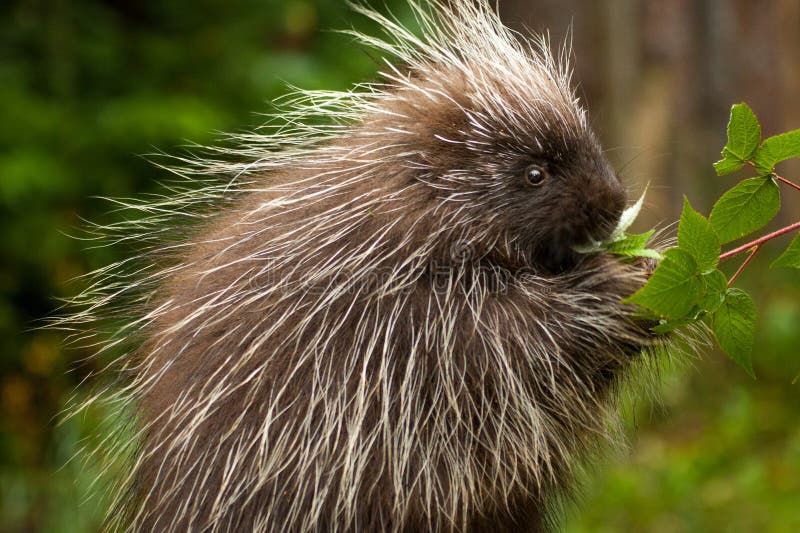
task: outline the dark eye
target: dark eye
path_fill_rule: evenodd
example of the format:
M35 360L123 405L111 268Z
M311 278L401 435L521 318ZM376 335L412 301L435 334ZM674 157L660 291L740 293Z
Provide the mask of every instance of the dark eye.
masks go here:
M547 171L543 167L534 164L527 167L525 171L525 180L528 185L533 186L540 186L544 182L547 177Z

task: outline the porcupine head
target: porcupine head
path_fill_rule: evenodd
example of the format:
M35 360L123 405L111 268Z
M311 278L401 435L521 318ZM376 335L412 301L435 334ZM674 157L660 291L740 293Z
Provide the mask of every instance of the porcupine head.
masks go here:
M123 361L128 382L110 397L137 407L138 435L108 523L111 528L162 531L316 531L539 530L554 495L569 488L574 470L606 429L615 385L648 339L621 301L643 282L643 268L600 254L578 254L574 248L609 237L626 203L623 185L605 157L570 86L568 65L553 56L544 40L531 42L510 33L484 1L454 0L412 7L421 28L416 33L364 6L353 7L384 27L385 37L356 36L385 55L381 80L344 93L300 91L283 102L278 114L285 125L238 137L219 156L193 162L179 172L201 176L206 186L178 193L135 227L153 227L141 240L152 243L172 212L172 229L183 236L142 253L136 286L109 283L108 298L84 314L101 313L128 292L136 294L138 317L120 331L140 342ZM102 276L130 280L112 269ZM183 224L188 212L199 223Z

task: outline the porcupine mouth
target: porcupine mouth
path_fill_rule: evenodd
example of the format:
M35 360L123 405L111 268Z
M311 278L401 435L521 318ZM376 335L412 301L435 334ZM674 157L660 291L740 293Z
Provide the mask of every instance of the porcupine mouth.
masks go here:
M540 265L551 274L562 274L573 270L586 258L587 254L580 250L596 248L597 244L611 235L612 227L606 228L604 224L603 227L591 233L587 231L579 232L572 230L563 231L556 233L538 247L534 253L534 259L536 264Z
M566 273L574 269L580 262L583 258L583 254L573 250L571 246L565 246L555 242L550 245L541 247L534 255L534 263L541 266L546 272L554 275Z

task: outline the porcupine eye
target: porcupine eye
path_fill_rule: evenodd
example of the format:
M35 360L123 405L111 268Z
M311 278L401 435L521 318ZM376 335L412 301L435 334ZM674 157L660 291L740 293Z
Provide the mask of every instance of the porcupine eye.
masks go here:
M535 187L543 184L547 176L547 171L542 167L538 165L534 164L527 167L525 171L524 177L527 184Z

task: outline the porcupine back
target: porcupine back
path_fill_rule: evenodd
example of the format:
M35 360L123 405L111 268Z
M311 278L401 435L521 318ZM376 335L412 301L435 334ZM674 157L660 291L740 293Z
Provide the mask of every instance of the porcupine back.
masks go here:
M141 256L96 272L97 283L78 300L85 308L72 319L79 326L121 315L127 320L101 351L129 337L140 341L121 361L123 383L98 396L111 405L135 406L137 437L124 436L117 445L132 450L128 473L120 482L108 527L150 531L217 530L539 530L551 496L570 484L573 471L596 440L606 434L614 384L647 339L619 302L643 282L641 269L599 254L573 259L572 247L588 232L609 230L625 202L615 184L568 181L556 199L529 209L500 180L523 152L546 153L593 176L608 173L598 145L570 88L567 64L553 58L544 41L531 45L511 34L483 1L455 0L445 5L412 6L422 29L418 35L369 9L353 6L385 27L386 40L356 34L360 40L388 55L383 80L345 93L301 91L284 101L277 115L290 125L232 138L237 148L219 149L219 157L185 162L182 174L207 186L186 188L159 202L127 203L148 216L132 225L107 228L148 247Z

